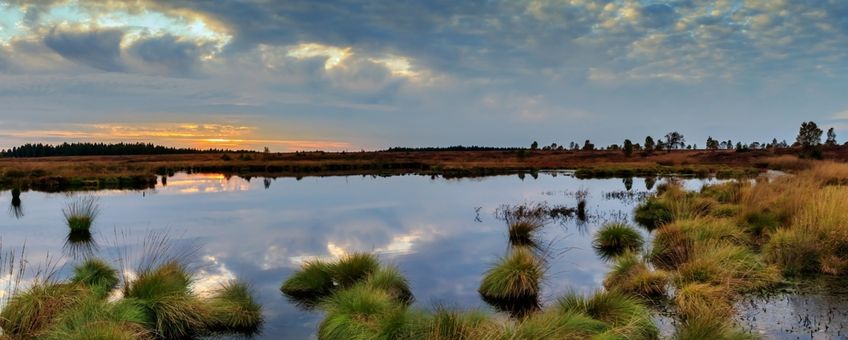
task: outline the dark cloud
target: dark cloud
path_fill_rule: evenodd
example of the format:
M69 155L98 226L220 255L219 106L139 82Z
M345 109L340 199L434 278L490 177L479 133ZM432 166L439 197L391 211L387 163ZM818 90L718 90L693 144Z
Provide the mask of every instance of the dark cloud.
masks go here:
M151 67L155 73L159 73L167 75L184 76L195 75L201 67L201 57L209 48L192 41L184 41L172 35L165 35L141 40L133 44L127 51L130 56L135 57L142 61L147 67Z
M124 35L124 31L116 29L88 30L84 31L53 29L42 39L45 45L66 59L71 61L105 71L116 72L125 70L125 66L122 60L120 44Z

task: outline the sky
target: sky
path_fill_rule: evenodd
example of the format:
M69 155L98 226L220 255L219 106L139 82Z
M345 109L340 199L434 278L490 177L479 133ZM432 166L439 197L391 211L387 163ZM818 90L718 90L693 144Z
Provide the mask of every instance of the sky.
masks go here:
M140 141L179 146L263 149L275 151L381 149L393 146L437 146L460 145L526 146L535 140L542 144L591 141L599 146L680 131L689 143L702 145L708 136L736 141L793 140L802 121L813 120L825 128L834 127L840 143L848 136L848 0L769 1L530 0L288 1L47 0L0 0L0 148L29 142Z

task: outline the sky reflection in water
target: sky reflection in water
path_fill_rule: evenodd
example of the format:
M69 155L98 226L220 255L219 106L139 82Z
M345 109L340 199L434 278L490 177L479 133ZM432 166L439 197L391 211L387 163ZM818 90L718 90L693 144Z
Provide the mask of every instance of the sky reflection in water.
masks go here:
M543 302L570 290L587 293L599 288L609 265L599 259L590 246L592 233L606 220L629 219L636 201L605 198L605 194L626 190L622 179L579 180L567 175L542 174L536 179L530 177L502 176L479 179L447 180L419 176L371 177L280 178L272 181L267 189L263 179L246 180L235 177L228 179L221 175L177 175L167 179L167 185L148 191L99 191L101 211L93 229L93 236L101 256L112 256L115 245L139 240L150 230L168 230L173 238L189 239L200 246L198 289L214 288L218 283L237 276L252 283L264 306L266 321L263 336L269 338L298 338L313 337L320 313L301 311L279 294L279 286L306 258L335 256L354 251L375 251L384 262L397 264L410 280L419 307L431 307L438 303L461 308L487 308L476 291L482 275L507 249L506 225L494 217L494 212L500 205L545 202L551 205L576 206L575 191L588 190L588 213L596 217L580 227L575 220L550 224L543 231L543 239L552 245L552 259L544 287ZM17 219L13 212L2 217L4 250L26 244L28 260L41 260L48 253L61 257L68 236L61 210L75 195L23 192L21 198L25 215ZM633 179L633 191L646 191L645 180ZM701 188L702 180L686 180L686 186L693 189ZM132 238L115 237L115 231L131 233ZM0 199L9 203L12 194L4 191ZM64 256L62 260L73 264L73 256ZM71 266L64 266L61 271L66 274Z

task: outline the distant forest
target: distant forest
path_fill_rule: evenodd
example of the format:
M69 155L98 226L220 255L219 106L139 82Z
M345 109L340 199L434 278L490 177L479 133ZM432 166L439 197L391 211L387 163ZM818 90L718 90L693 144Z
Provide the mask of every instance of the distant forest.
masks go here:
M496 147L474 146L465 146L457 145L459 146L439 147L394 147L384 150L388 152L415 152L438 151L512 151L521 149L525 149L521 147Z
M171 154L208 153L214 153L229 152L233 150L215 149L178 148L156 145L149 143L118 143L114 144L98 143L65 143L57 145L43 144L27 144L9 149L0 151L0 157L7 157L21 158L32 157L67 156L88 156L111 155L148 155ZM252 151L240 150L237 152L254 152Z

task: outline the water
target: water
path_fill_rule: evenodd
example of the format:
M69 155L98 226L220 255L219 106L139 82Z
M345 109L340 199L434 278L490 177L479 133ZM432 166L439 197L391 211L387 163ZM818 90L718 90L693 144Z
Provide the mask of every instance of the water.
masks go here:
M354 251L375 251L383 262L396 264L409 279L419 307L430 308L437 304L461 308L487 308L476 291L483 274L507 249L507 227L493 215L502 204L543 203L576 207L578 190L587 192L588 222L571 219L552 222L542 231L543 240L549 245L551 260L544 287L543 302L571 290L587 293L601 288L608 266L590 248L592 234L604 221L629 220L639 197L647 193L645 179L632 179L632 196L622 194L627 184L621 179L579 180L561 171L532 177L500 176L477 179L446 180L420 176L373 177L368 176L261 179L247 180L219 175L177 174L155 189L146 191L100 191L86 194L100 197L101 212L93 228L99 256L114 260L116 247L139 242L149 231L166 231L174 238L191 241L201 247L196 260L200 267L197 290L205 290L235 276L251 283L264 306L265 322L262 338L313 338L321 313L300 310L281 295L278 288L305 258L330 257ZM61 209L79 194L21 193L21 206L0 217L4 251L26 244L26 257L36 264L50 254L61 264L59 275L66 275L75 261L65 242L68 236ZM698 189L706 180L685 179L686 188ZM11 202L11 192L3 192L0 201ZM754 323L754 327L769 328L768 324Z

